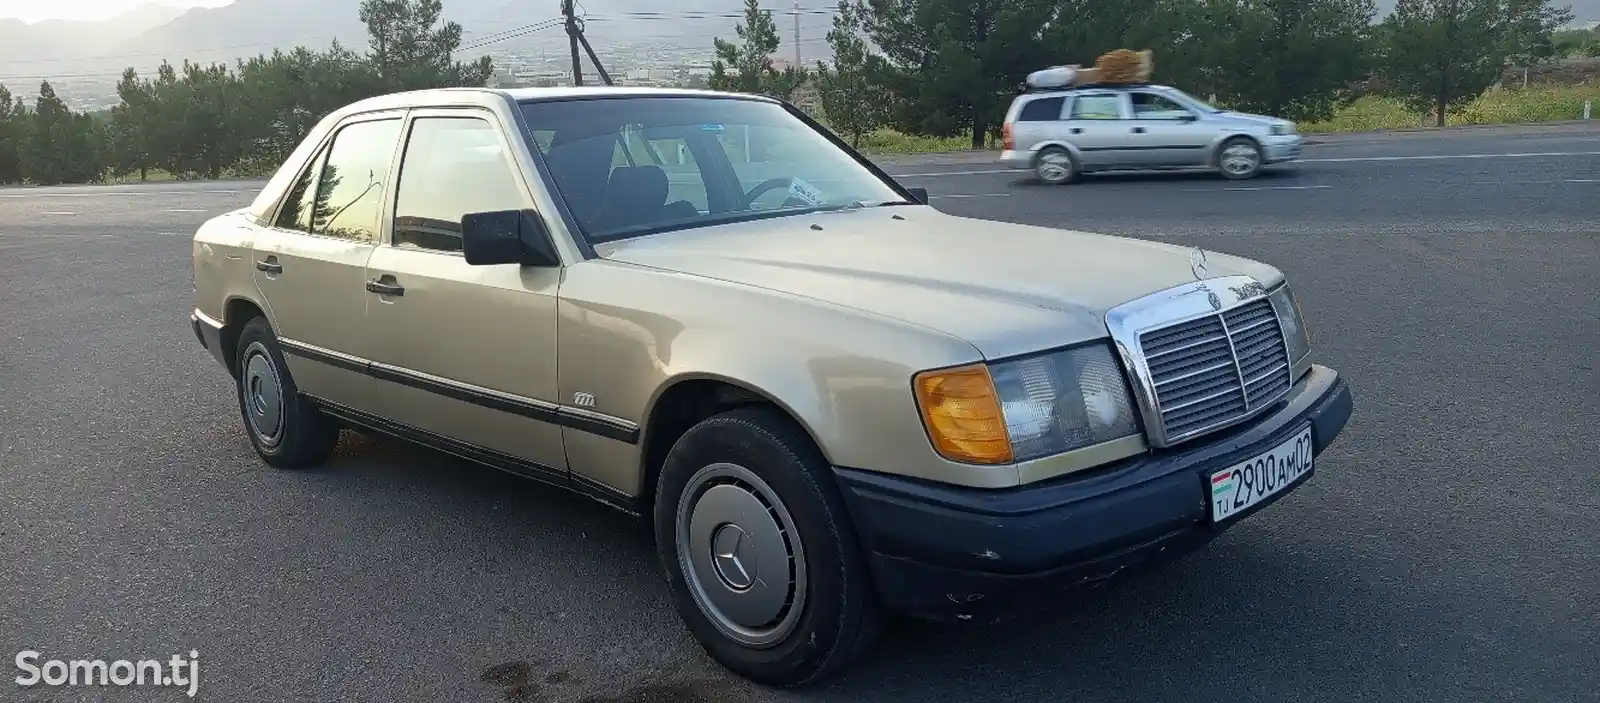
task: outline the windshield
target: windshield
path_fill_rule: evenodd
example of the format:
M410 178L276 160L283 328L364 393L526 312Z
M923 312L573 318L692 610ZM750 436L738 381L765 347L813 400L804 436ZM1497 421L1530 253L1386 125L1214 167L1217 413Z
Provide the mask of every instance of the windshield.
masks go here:
M825 210L908 203L896 190L822 135L777 104L752 100L685 97L645 97L533 102L522 104L523 114L559 192L591 244L666 231Z

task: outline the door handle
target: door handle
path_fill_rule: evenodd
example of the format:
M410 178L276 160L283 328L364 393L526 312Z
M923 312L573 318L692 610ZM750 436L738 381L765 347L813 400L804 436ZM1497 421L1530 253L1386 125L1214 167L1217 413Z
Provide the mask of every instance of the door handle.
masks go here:
M1146 128L1142 127L1133 127L1131 131L1135 133L1141 134L1146 133Z
M283 266L277 260L275 256L270 256L263 260L257 260L255 266L258 271L274 274L279 274L283 272Z
M386 282L382 279L368 280L365 285L366 290L375 294L389 296L403 296L404 292L404 287L392 282ZM395 279L389 278L389 281L393 281Z
M1083 129L1078 127L1069 128L1069 132L1073 134L1081 134L1083 131Z

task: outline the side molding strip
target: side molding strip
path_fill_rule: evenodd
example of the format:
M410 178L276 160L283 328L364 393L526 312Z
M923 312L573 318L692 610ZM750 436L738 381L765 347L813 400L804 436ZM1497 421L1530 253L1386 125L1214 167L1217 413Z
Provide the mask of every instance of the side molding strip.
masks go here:
M631 421L585 409L563 406L462 383L396 366L375 362L281 337L279 341L285 352L309 360L368 375L378 380L396 383L460 401L576 430L630 444L637 444L639 440L639 426Z

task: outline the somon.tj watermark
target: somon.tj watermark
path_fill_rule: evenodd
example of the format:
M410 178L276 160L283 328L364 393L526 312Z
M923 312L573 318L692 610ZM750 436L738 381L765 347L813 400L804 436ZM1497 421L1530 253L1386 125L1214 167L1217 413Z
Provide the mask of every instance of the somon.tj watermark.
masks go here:
M198 650L189 650L187 658L180 654L174 654L168 661L154 660L74 660L66 661L55 659L40 662L41 652L25 650L16 655L15 664L24 673L14 678L17 684L28 688L41 684L52 686L164 686L187 687L186 693L190 698L196 694L198 682Z

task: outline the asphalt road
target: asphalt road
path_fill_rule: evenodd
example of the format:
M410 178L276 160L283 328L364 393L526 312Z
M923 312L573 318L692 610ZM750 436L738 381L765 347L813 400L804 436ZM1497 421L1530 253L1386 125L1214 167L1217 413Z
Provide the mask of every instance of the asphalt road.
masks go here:
M1307 163L1245 184L1202 175L1107 176L1053 189L964 155L904 159L887 165L952 213L1177 241L1266 260L1288 271L1310 322L1319 360L1344 372L1356 391L1357 413L1310 483L1201 552L1169 568L1063 601L1061 611L1010 626L971 629L897 623L861 666L829 686L801 692L768 692L731 679L702 654L676 619L648 545L630 521L586 500L392 443L350 438L331 467L301 474L268 471L251 456L225 377L188 330L190 232L207 216L250 200L255 183L0 190L0 655L33 648L48 658L165 658L200 651L199 701L778 701L1395 701L1600 701L1600 469L1593 428L1600 422L1600 129L1558 128L1345 138L1309 147ZM178 690L20 689L8 664L0 700L183 700Z

